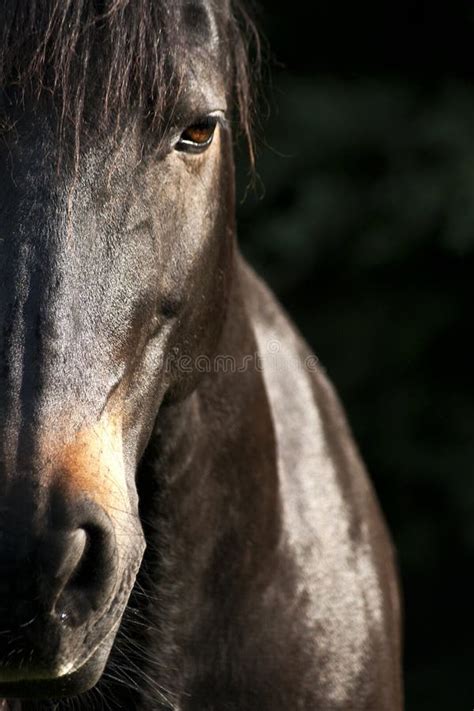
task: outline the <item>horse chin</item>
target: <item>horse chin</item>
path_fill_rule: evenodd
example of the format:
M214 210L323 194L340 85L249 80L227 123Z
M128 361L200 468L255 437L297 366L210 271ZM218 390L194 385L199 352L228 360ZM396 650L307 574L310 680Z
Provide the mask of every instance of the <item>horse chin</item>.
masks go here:
M21 709L21 705L15 705L18 699L55 699L82 694L95 686L101 677L107 662L114 641L118 626L117 624L106 638L102 641L90 657L75 671L50 679L35 679L10 682L0 682L0 711L7 711Z

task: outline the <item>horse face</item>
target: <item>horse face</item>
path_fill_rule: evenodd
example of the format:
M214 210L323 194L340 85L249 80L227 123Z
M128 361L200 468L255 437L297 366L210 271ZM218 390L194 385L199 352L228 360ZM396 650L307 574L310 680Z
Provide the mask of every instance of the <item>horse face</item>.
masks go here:
M135 473L162 400L182 397L193 388L196 378L194 357L213 352L223 316L233 208L231 142L223 117L227 102L216 62L206 63L200 56L176 106L176 118L160 136L157 150L143 153L140 130L132 116L121 132L119 142L90 138L81 149L78 164L60 163L53 99L45 98L35 105L4 98L2 112L13 127L0 145L0 632L0 695L13 696L74 694L91 687L102 673L144 553L145 543L138 512Z

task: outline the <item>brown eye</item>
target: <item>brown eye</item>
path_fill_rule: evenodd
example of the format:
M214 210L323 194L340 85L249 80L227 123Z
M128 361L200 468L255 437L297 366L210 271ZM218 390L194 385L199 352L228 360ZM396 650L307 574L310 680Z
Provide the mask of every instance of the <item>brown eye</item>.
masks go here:
M212 142L218 121L217 117L213 116L208 116L185 129L179 139L175 146L176 150L192 153L199 153L203 152L209 147Z

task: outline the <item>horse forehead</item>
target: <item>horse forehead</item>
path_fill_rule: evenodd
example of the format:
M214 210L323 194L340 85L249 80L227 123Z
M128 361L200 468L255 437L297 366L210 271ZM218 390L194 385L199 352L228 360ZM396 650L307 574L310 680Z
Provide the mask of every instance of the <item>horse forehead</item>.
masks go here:
M181 10L182 21L187 30L199 41L210 42L216 42L218 39L218 33L215 12L212 3L207 0L186 0L183 4Z

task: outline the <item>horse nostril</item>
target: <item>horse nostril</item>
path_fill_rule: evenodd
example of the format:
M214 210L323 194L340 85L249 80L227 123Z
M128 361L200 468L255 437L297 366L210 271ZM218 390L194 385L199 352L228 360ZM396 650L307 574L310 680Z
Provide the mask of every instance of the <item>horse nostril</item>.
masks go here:
M77 582L81 577L89 555L90 539L88 532L83 528L78 529L66 535L61 541L62 556L58 567L54 576L53 585L56 590L52 611L62 623L79 623L85 609L84 605L80 608L78 597L74 592Z
M112 590L116 575L116 554L115 537L108 522L97 517L97 521L89 522L68 535L64 542L63 559L57 571L56 584L56 593L52 611L62 623L74 626L82 624L90 613L102 607Z
M67 586L71 579L73 579L77 573L78 568L81 566L81 562L85 555L88 542L88 535L85 529L81 528L66 536L66 552L63 559L60 564L56 577L62 585L62 589Z

